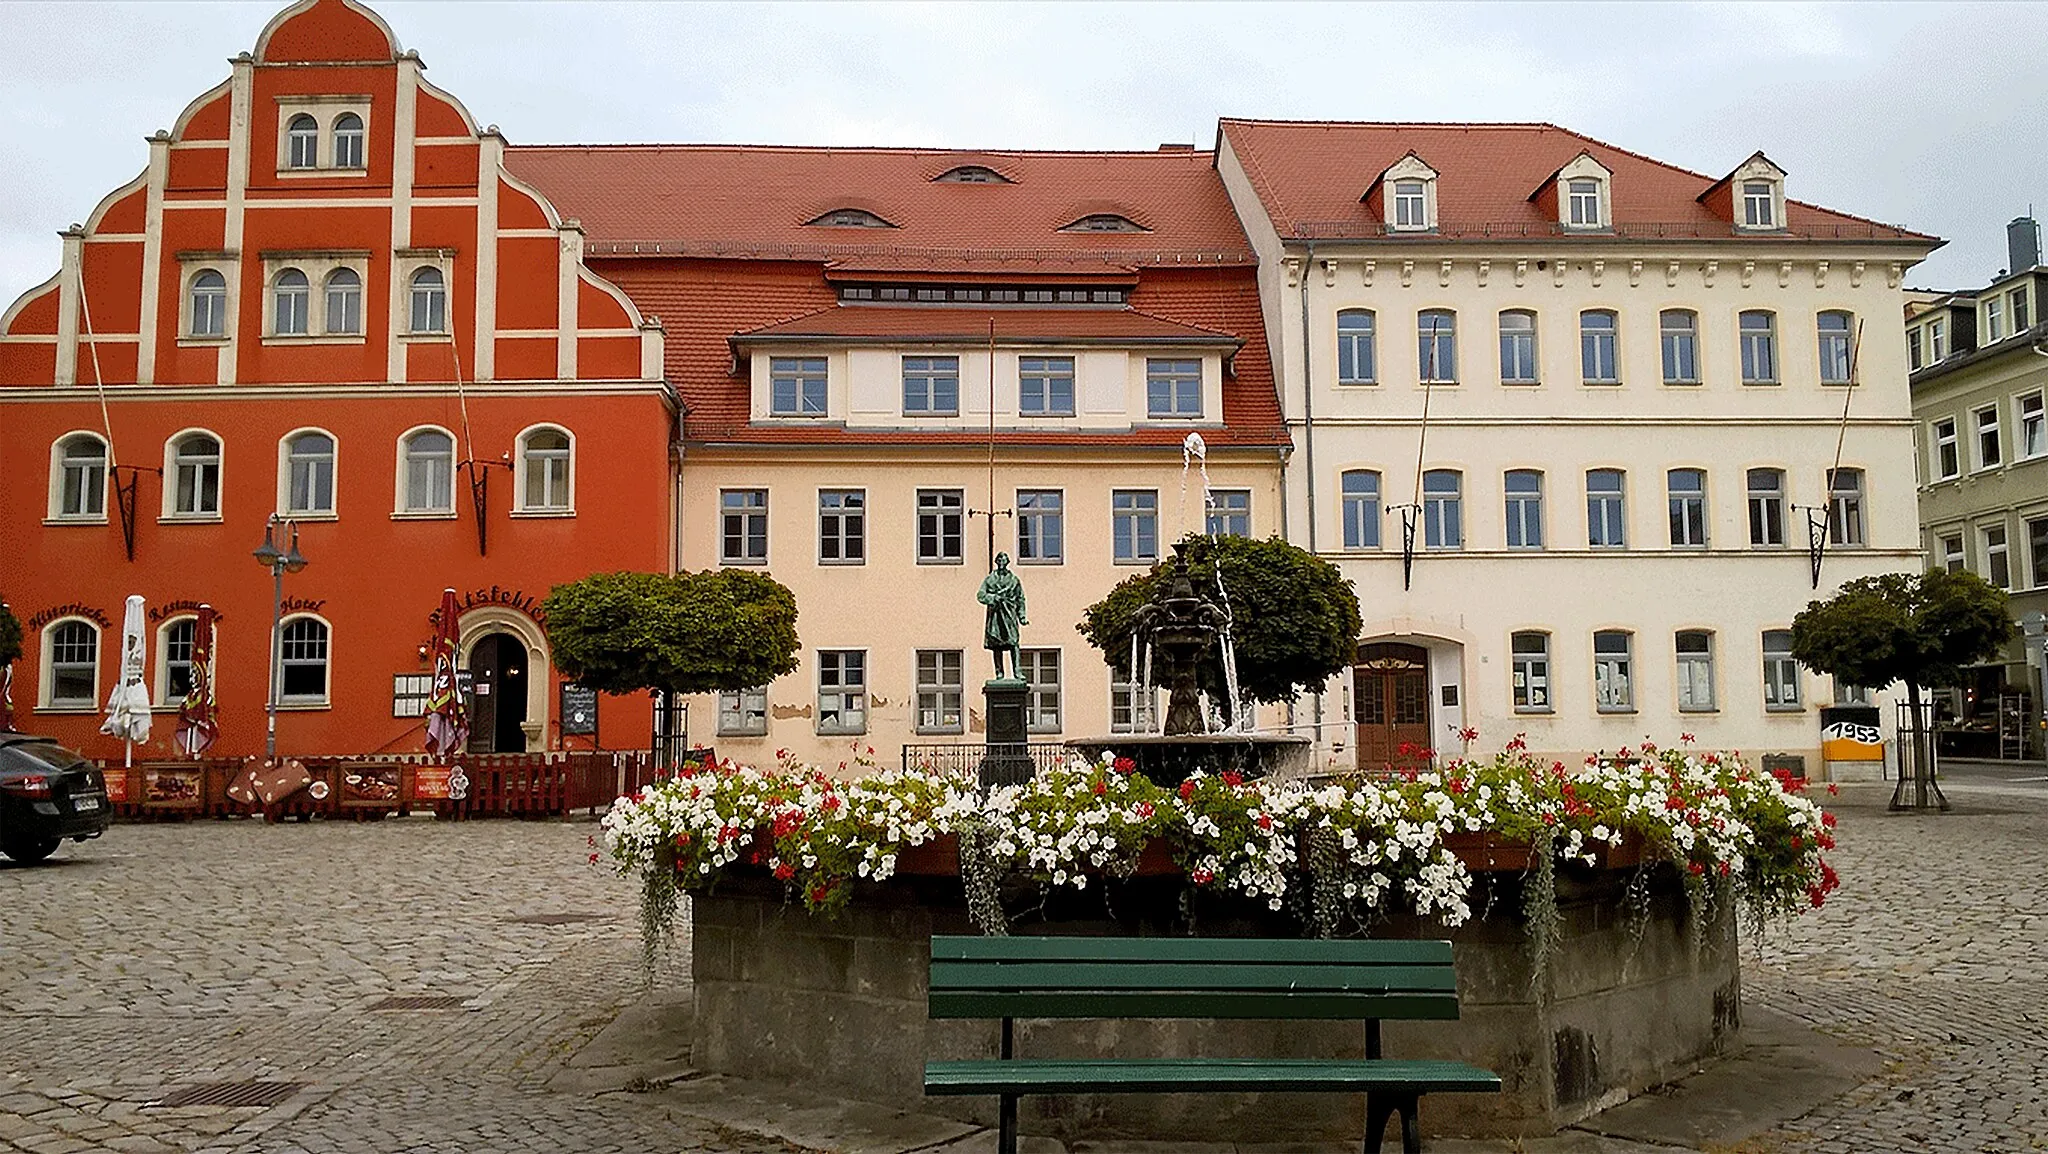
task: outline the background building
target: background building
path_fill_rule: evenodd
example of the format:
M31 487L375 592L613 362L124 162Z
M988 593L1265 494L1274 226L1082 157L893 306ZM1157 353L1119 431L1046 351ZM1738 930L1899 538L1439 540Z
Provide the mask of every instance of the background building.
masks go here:
M1216 165L1260 257L1261 296L1295 453L1287 468L1290 537L1342 566L1357 583L1367 634L1353 678L1331 685L1314 709L1332 763L1382 764L1410 744L1455 749L1460 728L1478 727L1488 745L1524 731L1532 747L1566 756L1692 733L1705 745L1801 756L1817 771L1819 705L1854 693L1802 672L1786 650L1792 615L1848 578L1918 566L1901 286L1904 273L1938 241L1789 199L1786 174L1759 153L1720 179L1689 173L1552 126L1305 123L1223 120ZM1834 510L1818 593L1808 564L1807 520ZM1412 580L1404 579L1402 506L1415 521Z

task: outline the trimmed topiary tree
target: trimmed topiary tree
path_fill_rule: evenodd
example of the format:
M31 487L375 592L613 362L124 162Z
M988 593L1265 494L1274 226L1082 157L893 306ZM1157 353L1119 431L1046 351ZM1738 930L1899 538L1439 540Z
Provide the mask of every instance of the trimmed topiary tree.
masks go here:
M793 592L769 576L739 569L719 569L669 575L635 572L598 573L552 589L543 603L548 637L556 665L579 683L614 695L646 691L687 694L734 691L765 685L796 667L798 610Z

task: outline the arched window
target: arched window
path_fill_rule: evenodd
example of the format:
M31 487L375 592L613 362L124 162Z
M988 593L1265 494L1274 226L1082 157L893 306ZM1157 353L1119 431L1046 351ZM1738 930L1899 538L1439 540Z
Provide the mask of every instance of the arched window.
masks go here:
M51 506L54 517L93 520L105 519L105 509L108 456L105 443L93 434L80 432L60 439L54 453Z
M1690 310L1674 310L1660 312L1660 337L1663 383L1668 384L1695 384L1700 381L1698 358L1698 315Z
M324 332L328 334L359 334L363 333L362 316L362 284L360 276L351 269L341 268L331 272L325 282Z
M334 513L335 441L319 430L293 434L286 442L286 477L284 511L292 515L330 515Z
M284 269L276 278L273 288L273 331L277 336L304 335L309 332L310 310L310 286L307 276L299 269Z
M401 511L417 513L445 513L453 510L454 442L452 436L442 430L429 428L410 433L402 443Z
M358 169L365 167L364 154L365 133L362 118L354 113L342 113L334 122L334 167L345 169Z
M1418 315L1418 366L1420 381L1432 383L1454 383L1457 379L1456 362L1455 313L1450 310L1425 310Z
M1589 310L1581 313L1582 378L1585 383L1598 384L1618 384L1618 321L1615 312L1604 310Z
M825 213L807 222L811 226L859 228L895 228L891 222L868 210L850 207L843 207Z
M426 267L415 271L410 282L410 331L414 333L438 334L447 332L447 296L444 276L438 268Z
M325 705L328 699L330 631L327 624L315 616L286 618L281 627L279 644L278 699L281 704L304 705Z
M1777 364L1774 314L1768 311L1753 310L1739 313L1739 331L1742 377L1744 384L1775 384L1779 381Z
M205 432L192 432L179 437L172 444L170 495L172 499L170 515L193 517L217 517L220 512L221 446L218 440Z
M1150 230L1125 216L1113 213L1097 213L1084 216L1062 227L1060 231L1067 232L1145 232Z
M1463 547L1461 494L1461 474L1455 470L1428 470L1423 475L1423 511L1425 547L1433 549L1459 549Z
M318 166L319 123L310 115L300 114L293 117L287 128L287 167L293 169L311 169Z
M1370 310L1348 309L1337 313L1337 379L1339 384L1369 384L1376 381L1375 315Z
M541 427L530 431L522 438L520 456L522 507L527 510L546 511L565 511L571 508L571 483L572 449L570 438L566 432L552 427Z
M74 618L52 623L43 631L47 673L44 682L43 704L52 708L95 708L98 703L97 677L99 629L91 622Z
M159 630L157 647L158 659L156 705L173 706L181 702L192 687L192 661L197 622L196 617L186 616L167 621Z
M1527 310L1506 310L1499 315L1500 370L1502 384L1533 384L1539 381L1535 314Z
M1344 547L1348 549L1375 549L1380 547L1381 483L1380 473L1366 470L1344 471L1340 479Z
M1820 376L1823 384L1846 384L1850 382L1853 320L1851 313L1843 311L1824 311L1817 315L1817 327L1819 350Z
M224 276L214 269L201 269L191 280L189 294L189 335L193 337L223 337L226 331L227 286Z

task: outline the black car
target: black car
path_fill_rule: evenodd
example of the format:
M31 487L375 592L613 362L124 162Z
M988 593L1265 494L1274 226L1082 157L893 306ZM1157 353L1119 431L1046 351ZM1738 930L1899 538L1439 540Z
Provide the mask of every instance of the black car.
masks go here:
M0 854L26 865L47 858L66 837L80 842L101 835L109 825L111 814L101 771L80 755L46 738L0 731Z

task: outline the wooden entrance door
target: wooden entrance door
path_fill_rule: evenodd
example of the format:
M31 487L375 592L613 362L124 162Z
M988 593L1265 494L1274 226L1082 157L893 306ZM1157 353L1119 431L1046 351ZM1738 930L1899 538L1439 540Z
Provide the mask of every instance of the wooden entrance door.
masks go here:
M1362 770L1421 767L1425 760L1411 752L1431 747L1430 694L1427 651L1420 647L1396 643L1374 643L1360 647L1359 662L1354 668L1354 693L1357 739L1357 767ZM1401 753L1404 744L1412 748L1410 754Z

